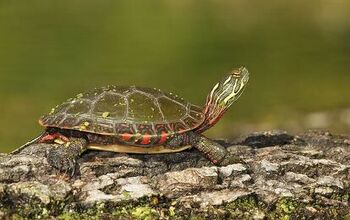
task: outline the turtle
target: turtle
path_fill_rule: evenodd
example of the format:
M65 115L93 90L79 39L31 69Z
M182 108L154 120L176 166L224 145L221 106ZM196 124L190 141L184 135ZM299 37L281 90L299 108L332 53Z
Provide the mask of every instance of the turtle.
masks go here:
M107 86L79 94L57 106L39 119L39 124L45 128L41 134L11 153L18 153L24 148L35 143L58 143L60 147L54 147L47 155L48 162L57 169L66 171L75 169L77 159L87 149L127 153L142 154L175 153L193 147L197 149L214 164L219 166L226 165L238 159L230 155L225 147L201 134L216 124L233 102L239 98L247 84L249 77L249 72L244 66L230 71L220 82L216 83L208 95L204 107L197 106L171 93L164 92L158 89L133 86Z

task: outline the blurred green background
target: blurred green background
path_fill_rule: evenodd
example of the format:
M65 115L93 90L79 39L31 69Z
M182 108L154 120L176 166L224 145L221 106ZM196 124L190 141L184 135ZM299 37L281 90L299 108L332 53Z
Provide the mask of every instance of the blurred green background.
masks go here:
M80 0L58 1L18 1L0 0L0 152L7 152L38 134L42 129L37 123L37 119L56 105L82 91L109 84L155 87L175 93L200 106L213 85L231 68L245 65L251 73L250 83L242 96L219 123L207 133L210 137L226 138L249 132L270 129L285 129L291 132L296 132L311 128L325 128L335 132L346 133L350 131L350 15L350 2L345 0L309 0L284 1L270 0L261 1L227 0L190 0L140 1L128 0L122 1L106 0L102 1Z

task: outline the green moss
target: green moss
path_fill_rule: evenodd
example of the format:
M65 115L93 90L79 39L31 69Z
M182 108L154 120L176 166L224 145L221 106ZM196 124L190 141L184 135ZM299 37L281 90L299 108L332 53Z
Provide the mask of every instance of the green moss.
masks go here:
M350 198L350 197L349 193L342 195L341 199L342 198L341 200L344 202L348 202Z
M263 215L264 211L263 210L264 205L263 204L258 202L256 196L249 196L241 198L240 198L226 205L225 209L228 211L230 218L250 219L251 218L256 215L260 215L259 216Z
M288 213L289 214L293 212L296 208L294 204L292 203L294 202L288 201L284 203L281 203L279 207L284 213Z
M75 213L66 212L57 217L58 220L72 220L85 219L89 219L87 218L94 219L90 217L92 216L87 217L89 216L84 216L83 214L79 214Z
M201 216L197 215L192 215L190 218L190 220L204 220L205 218Z
M134 218L142 220L151 220L155 218L156 218L157 212L152 208L148 206L144 206L146 207L136 207L133 211L132 209L131 214Z
M344 217L344 220L350 220L350 213L348 215L347 213Z
M291 219L291 216L294 216L299 214L297 212L300 205L299 203L294 200L290 198L282 198L276 203L275 208L270 214L270 218L274 219L278 218L280 219L287 220Z
M284 220L290 220L290 216L286 215L283 216L279 219Z
M176 213L175 212L175 207L174 206L170 206L169 209L169 216L173 217L173 215L174 217Z
M115 218L116 219L124 218L131 219L149 220L156 219L159 217L159 211L147 205L143 206L138 206L134 207L132 206L120 208L117 209L112 212L111 217Z
M262 203L256 195L251 195L220 206L209 206L205 211L194 208L186 208L180 204L162 197L144 197L137 201L130 201L123 203L99 203L94 206L89 208L71 205L75 202L67 203L57 203L44 206L34 202L33 200L27 202L26 205L17 206L17 208L10 217L10 219L21 219L25 218L32 219L46 219L51 217L62 220L89 219L95 220L102 219L156 219L162 216L171 219L190 219L194 220L209 219L281 219L285 220L294 219L319 217L329 219L335 219L340 217L350 220L349 209L344 209L344 207L334 206L317 206L317 200L313 202L312 206L317 213L310 211L307 204L301 203L291 198L284 198L276 202L274 205ZM12 210L2 209L4 213L11 213Z
M64 212L64 213L56 217L55 219L62 220L98 220L102 219L104 215L100 214L96 214L80 213L68 212Z
M63 220L81 220L79 219L88 220L99 220L103 218L105 216L110 216L107 209L106 208L106 204L101 202L102 203L98 203L93 207L89 208L85 208L82 210L76 212L76 211L69 210L65 209L60 215L56 217L56 219Z
M330 197L331 199L340 201L345 202L349 202L350 198L350 192L348 191L344 191L346 192L338 193L333 193Z
M123 197L126 199L130 199L131 197L130 192L124 190L122 193Z
M50 213L46 207L35 201L36 202L32 201L34 202L23 204L25 205L18 206L16 207L15 214L21 217L23 217L23 216L30 219L39 219L48 218L50 215Z
M122 216L126 216L129 215L129 214L126 208L124 206L123 208L114 210L112 213L113 218L114 217L119 218Z

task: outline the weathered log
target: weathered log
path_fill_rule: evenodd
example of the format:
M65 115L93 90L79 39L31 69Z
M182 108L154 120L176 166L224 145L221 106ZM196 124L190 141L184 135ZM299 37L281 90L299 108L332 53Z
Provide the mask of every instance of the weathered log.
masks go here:
M29 146L18 154L12 155L0 154L0 218L24 217L31 218L80 218L159 219L248 219L302 218L335 219L350 218L349 202L350 198L350 138L346 136L337 136L324 132L310 132L295 136L280 132L265 132L252 134L238 139L220 142L227 146L230 153L241 157L245 163L232 164L224 167L213 166L194 149L179 153L158 155L131 155L106 152L88 151L78 161L78 172L72 177L68 174L60 173L48 164L45 156L49 148L56 147L50 144L37 144Z

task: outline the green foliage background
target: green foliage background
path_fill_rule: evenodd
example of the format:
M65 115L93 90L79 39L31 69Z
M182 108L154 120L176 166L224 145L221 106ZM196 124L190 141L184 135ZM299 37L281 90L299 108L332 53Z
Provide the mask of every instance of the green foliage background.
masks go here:
M229 0L188 0L184 1L172 0L159 1L111 0L100 1L84 0L42 1L18 1L0 0L0 152L9 151L42 131L37 122L39 116L64 100L88 89L108 84L125 85L133 84L143 86L154 87L173 92L197 104L203 104L211 87L231 68L245 65L251 73L250 84L240 99L217 126L210 130L208 136L231 137L240 133L268 128L289 128L286 124L310 112L319 111L330 111L349 108L350 56L350 2L345 0L278 1L274 0L259 1ZM349 132L349 127L333 126L331 130Z

